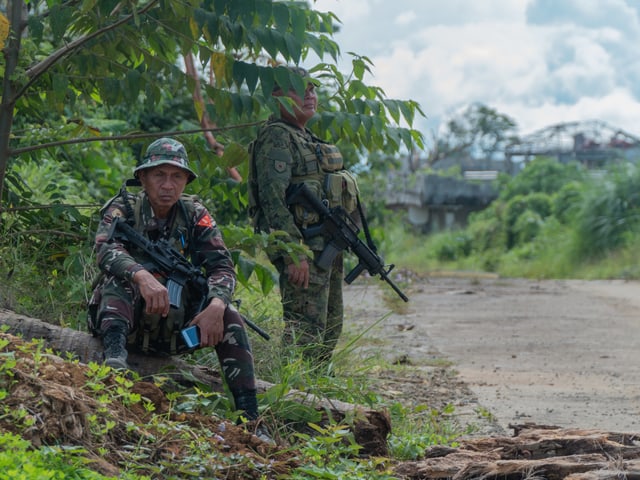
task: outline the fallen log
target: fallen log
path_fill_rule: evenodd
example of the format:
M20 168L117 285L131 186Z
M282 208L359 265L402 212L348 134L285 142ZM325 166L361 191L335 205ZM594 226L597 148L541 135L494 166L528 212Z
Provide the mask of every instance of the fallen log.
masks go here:
M526 424L511 426L516 432L513 437L504 436L462 440L457 448L437 446L426 449L424 460L399 464L393 471L404 479L453 479L457 480L476 479L548 479L599 480L621 478L640 478L640 433L619 433Z
M322 413L322 424L331 420L339 422L344 421L350 422L356 440L362 448L361 454L383 456L388 453L386 440L391 430L391 421L388 412L369 409L362 406L336 400L323 398L298 390L291 389L283 398L293 401L314 409ZM52 349L63 357L68 354L74 355L78 361L85 364L102 361L102 345L100 340L87 333L47 323L41 320L18 314L10 310L0 309L0 325L6 325L7 333L27 339L43 339L45 347ZM161 375L182 386L191 387L200 384L212 385L212 390L224 393L223 383L218 370L189 363L179 356L150 356L131 352L128 359L129 366L144 380L157 375ZM266 392L275 385L257 378L258 393Z

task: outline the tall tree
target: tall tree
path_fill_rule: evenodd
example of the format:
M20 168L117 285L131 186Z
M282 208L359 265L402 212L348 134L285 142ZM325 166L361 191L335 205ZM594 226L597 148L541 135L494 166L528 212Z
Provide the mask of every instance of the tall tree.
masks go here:
M480 157L489 159L497 153L503 151L506 144L516 138L517 127L515 121L506 115L500 113L492 108L480 103L472 103L461 112L450 119L443 130L436 139L436 147L432 153L430 162L447 157L462 156L476 158Z
M353 70L345 75L335 66L340 53L339 46L331 39L337 19L334 14L315 11L305 2L261 0L30 0L0 0L0 8L4 2L10 30L0 65L3 88L0 106L0 201L7 201L3 191L9 161L27 154L38 155L44 150L64 158L66 146L79 142L115 140L112 136L103 134L88 121L86 110L96 107L115 108L143 101L150 111L158 103L178 94L186 88L194 92L197 126L203 117L223 129L238 127L262 118L278 107L270 93L275 82L301 90L305 87L279 63L301 64L313 52L322 61L311 68L333 90L331 100L316 123L318 133L351 142L358 150L396 149L401 144L423 143L421 134L410 128L420 109L416 102L387 99L381 89L365 85L363 78L372 65L366 57L353 56ZM198 82L183 69L185 55L200 72L207 67L212 73L211 82ZM244 149L232 149L219 160L229 166L242 162ZM197 101L200 84L208 101ZM15 135L16 125L27 130L29 135ZM403 121L409 128L397 127Z
M233 249L240 282L256 273L264 292L272 283L268 269L240 255L244 251L252 255L270 243L246 226L246 196L247 146L258 123L280 108L271 94L274 83L304 91L305 84L281 64L303 65L322 81L318 91L323 101L312 129L320 136L348 146L353 158L366 150L396 151L401 144L422 146L422 135L411 127L416 115L424 115L415 102L388 99L381 89L365 85L364 78L373 66L367 57L352 54L350 71L343 73L337 66L341 50L332 38L338 18L332 13L314 11L306 1L240 0L0 0L0 82L0 270L9 272L14 285L23 284L27 295L15 294L22 299L41 287L43 275L54 277L61 294L48 297L73 302L82 316L85 277L91 275L91 245L97 204L101 204L131 170L132 161L152 136L175 135L187 146L191 162L201 176L189 188L201 196L220 224L227 225L224 238ZM32 306L49 304L35 298ZM55 277L62 268L68 275ZM235 176L223 179L225 170Z

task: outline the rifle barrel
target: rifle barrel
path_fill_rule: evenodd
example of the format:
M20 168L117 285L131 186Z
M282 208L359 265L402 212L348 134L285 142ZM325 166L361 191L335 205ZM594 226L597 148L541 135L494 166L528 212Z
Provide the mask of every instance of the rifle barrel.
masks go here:
M382 278L387 282L403 301L407 302L409 301L408 297L404 294L394 282L389 278L387 274L381 274Z

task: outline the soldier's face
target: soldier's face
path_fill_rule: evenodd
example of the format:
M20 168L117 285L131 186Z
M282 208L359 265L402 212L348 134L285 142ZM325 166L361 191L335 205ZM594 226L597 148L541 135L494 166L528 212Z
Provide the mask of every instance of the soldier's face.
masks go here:
M175 203L178 201L185 188L189 178L189 174L184 170L178 167L171 165L162 165L139 171L139 178L156 215L160 218L166 216Z
M301 98L295 90L290 90L286 95L294 101L295 104L293 116L286 108L281 107L281 111L282 117L292 123L303 126L311 119L316 112L317 108L317 97L314 84L309 83L306 88L303 99Z

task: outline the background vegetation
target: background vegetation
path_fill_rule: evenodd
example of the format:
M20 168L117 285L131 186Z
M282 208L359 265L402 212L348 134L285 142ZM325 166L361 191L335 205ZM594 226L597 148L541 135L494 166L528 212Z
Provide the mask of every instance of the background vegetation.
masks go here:
M636 254L638 244L640 171L634 162L613 163L607 170L590 171L578 163L560 164L555 159L537 158L515 177L503 176L498 180L499 196L487 209L471 215L467 227L422 237L409 234L405 228L394 228L389 241L397 246L398 252L406 252L395 261L401 265L411 265L424 272L441 269L476 270L495 272L508 277L608 279L615 278L638 279L640 274Z

